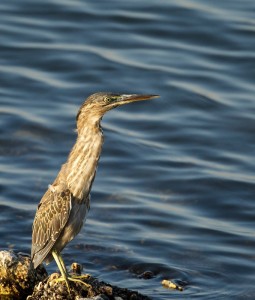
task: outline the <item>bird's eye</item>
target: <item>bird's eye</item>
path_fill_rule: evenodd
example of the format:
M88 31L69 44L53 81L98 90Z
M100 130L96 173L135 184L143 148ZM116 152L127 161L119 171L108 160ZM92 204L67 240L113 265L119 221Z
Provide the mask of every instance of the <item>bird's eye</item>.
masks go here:
M104 100L105 103L107 104L111 102L112 100L112 98L110 97L105 97Z

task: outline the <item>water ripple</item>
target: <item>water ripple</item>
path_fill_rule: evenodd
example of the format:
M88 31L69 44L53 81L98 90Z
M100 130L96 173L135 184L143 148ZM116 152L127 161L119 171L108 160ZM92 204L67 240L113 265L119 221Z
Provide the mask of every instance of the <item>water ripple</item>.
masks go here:
M102 122L105 138L102 155L92 192L91 209L86 223L80 234L62 252L68 265L75 260L84 264L87 271L103 280L140 291L157 299L179 299L180 293L161 288L160 280L167 278L183 281L187 284L181 297L189 299L254 299L254 293L254 186L255 163L253 158L255 141L254 134L255 121L254 89L254 1L211 2L206 0L149 2L144 0L123 2L50 0L40 3L14 0L0 3L1 19L0 93L1 97L0 116L0 167L1 171L0 198L1 247L30 253L31 227L36 208L48 184L53 181L75 140L75 114L85 97L95 91L135 92L160 94L161 98L145 103L138 103L114 110L105 116ZM151 280L143 280L141 274L147 271L153 272ZM52 272L56 267L53 262L48 268Z

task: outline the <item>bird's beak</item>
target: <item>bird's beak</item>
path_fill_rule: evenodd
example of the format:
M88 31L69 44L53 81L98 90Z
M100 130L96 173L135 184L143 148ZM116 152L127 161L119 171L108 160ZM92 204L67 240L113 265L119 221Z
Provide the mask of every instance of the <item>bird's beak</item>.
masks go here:
M116 103L120 104L119 105L137 101L147 100L160 97L159 96L159 95L141 94L132 94L128 95L125 94L121 95L120 96L117 100Z

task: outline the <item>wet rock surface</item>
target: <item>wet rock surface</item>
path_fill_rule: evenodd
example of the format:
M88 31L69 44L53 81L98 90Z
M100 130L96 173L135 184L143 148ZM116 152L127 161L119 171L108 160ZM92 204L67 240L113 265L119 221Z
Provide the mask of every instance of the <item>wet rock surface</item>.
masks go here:
M142 295L135 291L131 291L127 289L116 287L102 281L100 281L95 278L91 276L86 276L86 278L82 278L83 274L81 277L81 282L70 282L70 294L64 281L57 281L61 276L57 273L51 275L48 279L42 282L35 286L34 291L32 295L28 297L28 300L51 299L76 299L83 300L81 299L106 300L149 300L150 298L146 296ZM83 286L82 282L87 283ZM88 289L87 285L91 286Z
M43 265L39 266L36 271L31 264L30 256L23 253L16 253L12 251L7 251L3 250L5 251L0 251L0 290L1 300L4 296L7 299L25 299L27 295L32 293L35 285L46 278L48 275Z
M72 266L72 273L71 275L74 280L69 282L70 286L70 290L69 292L65 282L61 277L59 273L53 273L49 277L43 265L39 266L36 270L33 267L29 256L21 253L15 253L12 251L0 251L0 291L1 299L40 300L53 299L60 300L64 299L87 300L149 300L150 298L133 291L123 288L116 287L85 274L80 275L81 268L79 264L75 263Z

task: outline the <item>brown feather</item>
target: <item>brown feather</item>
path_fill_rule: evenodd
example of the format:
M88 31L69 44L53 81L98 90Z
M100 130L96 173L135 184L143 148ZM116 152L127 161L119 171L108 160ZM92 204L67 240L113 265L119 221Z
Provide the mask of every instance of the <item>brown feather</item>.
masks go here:
M37 210L33 225L32 246L31 256L34 263L35 268L41 263L49 253L51 246L55 243L66 224L70 215L71 205L72 196L70 190L66 189L65 191L61 192L54 192L47 190L40 203Z

